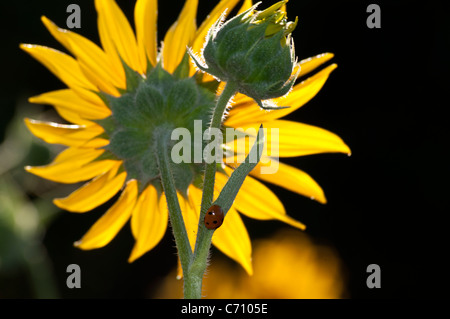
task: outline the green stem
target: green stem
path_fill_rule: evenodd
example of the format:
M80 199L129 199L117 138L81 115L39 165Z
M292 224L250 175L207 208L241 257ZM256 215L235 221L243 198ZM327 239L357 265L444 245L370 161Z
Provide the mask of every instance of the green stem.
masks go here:
M207 210L211 205L213 200L214 190L215 176L217 164L215 161L211 163L205 163L205 170L203 192L201 206L201 213L200 220L202 221ZM229 100L233 97L236 92L236 86L234 83L228 82L225 87L216 104L213 114L210 126L211 129L217 128L221 128L222 118ZM203 230L207 230L203 223L201 222L199 223L198 236L203 234ZM200 243L197 239L196 244ZM196 252L197 250L197 245L196 246Z
M203 222L206 213L212 204L214 192L214 187L217 162L215 162L205 164L205 170L203 191L200 216L194 255L185 279L185 298L201 298L202 281L204 273L206 269L213 231L206 228ZM222 123L222 118L228 103L236 92L236 83L228 82L225 87L216 104L211 121L210 128L220 128Z
M163 188L167 202L170 220L182 268L184 274L187 270L192 257L192 251L189 242L182 214L179 204L176 188L170 166L169 149L168 151L170 133L163 131L155 133L156 156Z

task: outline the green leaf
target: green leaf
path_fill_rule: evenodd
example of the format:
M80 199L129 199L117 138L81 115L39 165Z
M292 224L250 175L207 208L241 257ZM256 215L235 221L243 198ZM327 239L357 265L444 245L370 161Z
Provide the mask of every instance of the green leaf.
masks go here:
M261 125L259 129L256 141L252 147L244 162L236 168L233 172L216 200L212 205L217 205L221 207L225 215L232 205L239 190L248 174L252 171L259 162L262 155L264 144L264 137L263 126Z

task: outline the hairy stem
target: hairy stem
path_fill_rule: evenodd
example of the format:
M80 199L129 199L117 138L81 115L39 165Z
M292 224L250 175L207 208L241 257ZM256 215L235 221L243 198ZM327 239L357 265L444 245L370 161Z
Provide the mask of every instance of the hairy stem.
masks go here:
M178 199L175 184L170 166L170 160L168 147L169 145L170 132L164 131L159 131L155 136L156 143L155 151L162 184L167 202L170 220L183 272L184 274L189 267L192 257L192 251L189 242L183 218Z
M216 169L217 162L215 162L205 164L205 170L203 191L200 216L197 235L196 244L193 257L189 269L185 278L185 298L201 298L202 281L204 273L206 269L212 236L215 230L208 230L203 223L205 215L211 205L213 200ZM228 103L236 92L236 84L228 82L225 87L216 104L209 129L220 128L222 123L222 118Z

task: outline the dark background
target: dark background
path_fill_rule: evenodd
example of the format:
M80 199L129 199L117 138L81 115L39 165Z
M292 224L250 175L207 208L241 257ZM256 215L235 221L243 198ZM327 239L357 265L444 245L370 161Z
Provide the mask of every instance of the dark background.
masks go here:
M446 216L449 212L448 181L450 174L449 168L447 98L448 85L446 77L450 70L448 56L450 39L449 12L443 1L375 1L381 8L381 29L369 29L366 25L368 1L307 1L291 0L287 5L290 18L299 17L299 24L294 33L297 56L302 59L324 52L333 52L338 66L318 95L289 118L328 129L338 134L352 149L352 157L340 154L324 154L291 159L285 161L308 172L324 189L329 203L322 205L279 188L270 186L282 200L289 213L308 225L307 231L316 241L335 247L345 265L349 298L447 298L449 280L447 265L448 246ZM43 241L50 258L60 296L64 298L91 297L146 297L151 289L176 263L174 243L170 231L155 249L130 266L126 261L134 243L129 228L125 227L116 239L103 249L84 253L71 246L107 208L107 204L88 214L78 215L60 211L48 226ZM1 29L0 142L4 138L6 126L15 114L17 103L30 96L64 87L50 72L18 48L19 43L34 43L62 49L41 24L40 16L45 15L61 27L65 27L67 4L78 3L82 11L82 28L76 31L98 42L94 1L1 1ZM183 1L159 1L159 41L178 14ZM33 297L30 287L19 273L9 278L1 277L0 284L10 289L6 297ZM259 222L243 217L252 239L266 236L282 226L280 222ZM78 263L83 271L83 289L68 290L65 285L66 268L69 263ZM366 285L366 267L373 263L380 265L382 277L380 289L368 289ZM216 1L200 0L199 23L213 7ZM129 18L133 17L134 1L117 1ZM50 161L45 157L38 162L25 164L43 164ZM264 7L274 2L266 0Z

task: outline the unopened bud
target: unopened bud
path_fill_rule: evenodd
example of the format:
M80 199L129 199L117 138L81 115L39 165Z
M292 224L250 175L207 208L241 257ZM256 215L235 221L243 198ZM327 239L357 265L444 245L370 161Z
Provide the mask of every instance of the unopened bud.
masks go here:
M201 70L210 74L222 81L236 83L238 91L252 98L263 108L262 100L270 99L282 96L288 93L295 81L297 75L292 73L296 63L293 43L291 35L297 24L297 19L293 22L288 22L284 11L279 10L287 1L283 0L262 11L255 10L259 3L243 13L223 24L220 18L209 31L203 51L203 57L205 64L201 63L191 52L191 56L196 64Z

